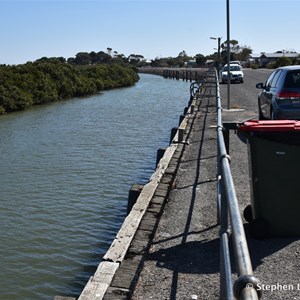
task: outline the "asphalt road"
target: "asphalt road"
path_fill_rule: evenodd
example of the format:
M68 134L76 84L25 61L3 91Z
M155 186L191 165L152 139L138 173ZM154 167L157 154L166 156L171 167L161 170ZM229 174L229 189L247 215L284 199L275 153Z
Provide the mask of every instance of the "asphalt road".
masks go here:
M251 70L253 69L244 69L244 84L238 83L234 83L230 84L230 108L242 108L253 111L255 113L257 113L257 96L260 90L256 88L256 84L261 82L265 82L268 76L271 72L271 70L265 69ZM227 93L228 89L227 84L220 84L221 98L223 102L223 108L227 108L228 103L227 97Z

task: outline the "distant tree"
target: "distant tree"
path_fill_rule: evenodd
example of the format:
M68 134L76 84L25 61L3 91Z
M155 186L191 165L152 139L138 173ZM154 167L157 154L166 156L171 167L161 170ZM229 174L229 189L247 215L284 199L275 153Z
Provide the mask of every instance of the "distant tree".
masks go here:
M233 61L231 60L247 61L247 60L252 52L252 49L248 46L240 46L237 40L230 40L230 60ZM227 41L226 41L221 44L221 50L222 48L221 55L221 60L225 63L227 63Z
M295 58L293 60L293 64L296 65L300 64L300 54Z
M237 57L239 61L247 61L250 56L251 55L253 50L248 46L241 46L240 49L241 50L237 53Z
M36 60L35 62L47 62L56 63L54 62L59 63L65 63L66 61L67 60L63 57L43 57L41 58Z
M96 64L100 62L100 60L99 56L96 52L92 51L89 55L90 55L90 59L92 64Z
M112 50L112 48L108 47L107 48L107 54L111 56Z
M221 62L222 60L224 64L227 64L227 51L222 51L221 54ZM238 60L235 53L231 52L230 53L230 61L233 61Z
M144 57L143 55L135 54L130 54L127 59L131 65L137 66L141 66L144 65L145 61Z
M169 67L173 67L177 65L178 63L174 58L170 57L171 58L167 58L166 61L166 62Z
M67 59L67 63L70 64L74 64L74 62L75 58L73 57L71 57Z
M233 52L238 52L240 45L239 47L238 41L233 39L234 40L230 40L229 45L230 43L230 50ZM227 48L227 40L225 41L220 45L221 49L226 50Z
M161 58L157 57L153 60L151 60L151 64L150 62L151 67L166 67L170 66L168 62L169 62L169 59L167 58Z
M181 51L178 55L178 57L186 57L187 55L186 51L185 50Z
M285 66L292 65L292 60L289 58L285 56L281 56L283 57L279 57L276 61L276 67L281 67Z
M196 54L198 55L195 55L196 62L198 66L202 66L205 65L206 60L205 56L201 54Z
M119 55L114 56L111 61L114 63L122 65L126 65L128 62L127 58L122 54L117 54Z
M91 58L89 53L85 52L81 52L77 53L73 62L76 64L81 65L87 65L91 64Z
M100 63L108 63L112 59L110 55L102 51L101 51L97 53L98 57Z

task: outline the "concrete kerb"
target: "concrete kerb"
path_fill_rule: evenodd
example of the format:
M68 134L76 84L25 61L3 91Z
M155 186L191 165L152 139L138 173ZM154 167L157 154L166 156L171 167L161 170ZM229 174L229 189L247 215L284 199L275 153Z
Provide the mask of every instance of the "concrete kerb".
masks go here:
M145 185L132 209L124 221L120 229L110 247L104 256L95 273L87 283L78 300L103 299L126 299L128 295L132 292L132 286L141 266L144 251L147 249L151 236L156 226L171 187L184 146L189 143L183 137L190 135L186 133L190 121L195 116L196 98L189 107L185 116L181 122L177 132L171 143L160 160L155 171L146 185ZM141 234L133 244L134 237L138 234L139 227L143 230L141 239ZM122 279L115 275L122 272ZM130 275L125 276L130 268ZM126 261L129 256L129 267ZM131 254L128 251L132 245Z

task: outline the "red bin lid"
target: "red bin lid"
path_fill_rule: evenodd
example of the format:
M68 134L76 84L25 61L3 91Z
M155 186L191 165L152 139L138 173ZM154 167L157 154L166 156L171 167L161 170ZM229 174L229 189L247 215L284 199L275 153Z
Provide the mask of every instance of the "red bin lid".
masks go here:
M239 130L243 131L264 132L280 132L293 131L300 130L300 121L290 120L268 120L264 121L258 120L251 120L245 122L239 126Z

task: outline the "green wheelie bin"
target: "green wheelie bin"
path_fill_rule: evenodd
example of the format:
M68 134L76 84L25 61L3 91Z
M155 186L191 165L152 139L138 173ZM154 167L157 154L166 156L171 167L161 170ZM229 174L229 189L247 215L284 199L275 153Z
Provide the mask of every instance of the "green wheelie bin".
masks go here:
M244 211L244 216L246 220L250 222L250 232L255 238L298 236L300 235L300 122L291 120L261 121L251 120L239 125L237 132L240 139L247 143L248 150L249 172L251 200L251 204Z

